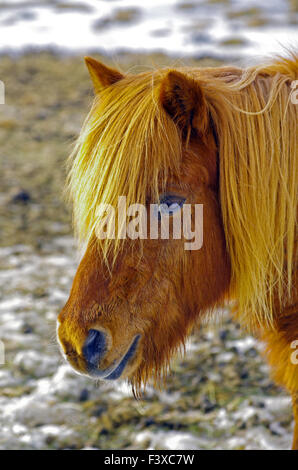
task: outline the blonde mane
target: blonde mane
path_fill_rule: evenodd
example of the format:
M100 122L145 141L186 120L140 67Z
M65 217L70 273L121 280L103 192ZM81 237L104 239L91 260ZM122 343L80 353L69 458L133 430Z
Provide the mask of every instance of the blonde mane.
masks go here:
M297 208L297 106L290 101L291 81L298 79L298 58L294 54L292 58L278 60L268 65L255 67L244 70L229 67L201 69L180 69L185 73L194 77L199 83L206 98L219 143L220 199L225 235L232 268L232 293L237 299L241 319L250 327L274 323L274 306L277 298L281 306L291 297L293 272L296 268L295 235ZM169 174L179 175L182 151L181 133L159 103L159 86L169 70L160 70L135 76L129 76L102 91L97 97L84 125L71 158L68 186L73 203L74 221L77 234L81 241L89 241L93 238L99 219L97 208L100 203L116 206L119 194L127 196L127 205L138 202L144 204L149 200L157 201L160 192L165 185ZM121 244L121 239L98 241L103 256L107 258L111 250L115 259Z
M282 59L270 65L248 69L241 74L240 79L232 80L228 77L228 86L218 87L216 93L210 92L211 113L218 133L220 169L220 199L226 240L232 268L232 288L238 304L237 309L240 320L252 329L259 326L274 326L274 313L279 313L294 295L292 281L294 272L297 268L297 247L295 243L297 224L297 178L298 174L297 161L297 120L298 106L291 101L291 82L298 78L298 56L291 59ZM273 312L277 304L279 312Z
M118 196L126 196L127 206L135 203L146 204L147 200L158 201L159 192L165 184L170 171L178 173L181 156L181 140L174 123L160 106L158 96L158 87L165 72L156 74L147 73L126 78L103 90L96 98L92 108L85 122L73 153L70 157L71 168L68 179L68 188L73 204L74 226L80 242L89 242L93 239L102 215L98 210L99 204L109 204L117 208ZM111 253L114 261L122 244L122 240L110 237L113 228L108 224L106 230L108 234L107 239L103 241L98 240L102 255L106 258Z

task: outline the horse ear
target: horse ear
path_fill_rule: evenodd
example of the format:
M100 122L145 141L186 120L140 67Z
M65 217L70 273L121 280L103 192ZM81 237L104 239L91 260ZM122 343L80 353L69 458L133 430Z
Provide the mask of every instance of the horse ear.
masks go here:
M162 82L160 92L160 99L163 106L166 111L178 126L183 130L193 129L202 134L207 130L208 120L208 110L203 91L197 81L190 77L178 71L169 71Z
M123 78L122 74L116 70L108 67L96 60L90 57L85 57L85 62L87 66L90 75L93 83L95 93L98 93L104 88L115 83Z

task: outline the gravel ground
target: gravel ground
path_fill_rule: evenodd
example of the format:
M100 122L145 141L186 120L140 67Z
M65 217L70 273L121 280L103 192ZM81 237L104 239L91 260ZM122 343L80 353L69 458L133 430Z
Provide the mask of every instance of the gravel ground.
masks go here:
M5 363L0 365L0 449L84 449L286 449L290 447L293 422L289 396L270 381L268 369L261 356L262 346L230 320L228 311L218 312L218 324L204 327L193 335L187 346L187 354L173 361L172 370L162 391L148 387L141 400L135 401L127 384L108 385L77 375L62 360L55 340L56 318L67 297L78 261L75 245L71 235L70 213L61 196L65 175L65 159L82 122L92 98L90 84L81 58L66 58L45 53L26 55L14 60L7 56L0 57L0 78L6 82L6 106L0 106L0 339L5 347ZM136 64L150 65L167 64L170 60L164 56L123 56L120 66L125 70Z

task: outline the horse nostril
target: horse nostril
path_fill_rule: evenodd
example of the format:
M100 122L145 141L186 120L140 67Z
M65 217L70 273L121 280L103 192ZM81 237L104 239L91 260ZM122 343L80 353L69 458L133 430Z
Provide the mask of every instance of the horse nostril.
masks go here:
M106 352L106 347L105 334L102 332L94 329L90 329L86 340L82 350L84 356L86 360L89 364L97 367L102 356Z

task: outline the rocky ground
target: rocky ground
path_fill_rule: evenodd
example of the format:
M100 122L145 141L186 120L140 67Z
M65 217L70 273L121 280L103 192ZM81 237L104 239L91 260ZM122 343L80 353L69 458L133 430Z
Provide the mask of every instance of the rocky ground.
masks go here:
M164 390L158 391L149 387L140 401L134 399L128 386L98 383L77 375L62 360L55 339L55 323L57 315L67 297L78 260L75 244L71 235L70 212L63 200L62 193L65 176L65 161L92 99L90 83L81 58L62 58L53 54L25 55L14 60L6 56L0 57L0 79L6 83L6 106L0 105L0 339L5 347L5 364L0 365L0 449L64 449L68 448L127 449L284 449L290 448L293 423L289 396L270 381L268 369L261 355L262 346L230 320L228 311L219 312L219 320L195 333L188 344L186 357L175 359ZM125 70L139 64L154 66L170 62L163 56L122 56L120 66ZM201 65L210 64L206 59Z

